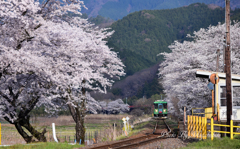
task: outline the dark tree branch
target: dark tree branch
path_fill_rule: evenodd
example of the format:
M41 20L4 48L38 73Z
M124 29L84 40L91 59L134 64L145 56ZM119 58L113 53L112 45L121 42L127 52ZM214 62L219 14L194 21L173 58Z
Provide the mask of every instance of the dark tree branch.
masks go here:
M10 65L9 63L4 69L3 67L3 73L1 74L7 74L7 68L11 66ZM0 76L0 78L1 78L1 77Z
M4 98L10 103L12 102L10 98L6 95L0 91L0 95Z
M8 122L11 124L14 124L14 122L10 121L10 119L6 116L2 117Z
M34 30L35 30L42 26L42 24L37 25L35 28L34 26Z
M25 87L26 86L22 86L22 88L21 86L14 98L15 101L19 96Z
M27 36L30 36L26 29L25 30L25 34L26 32Z
M76 113L75 109L74 108L71 104L68 104L69 109L72 116L75 122L77 122Z
M19 117L23 117L29 114L29 113L34 107L39 100L40 96L39 96L35 98L34 98L27 103L27 105L29 105L27 109L25 106L22 106L22 108L19 113L18 116Z
M50 0L47 0L45 4L43 6L41 10L41 14L42 12L42 11L46 6Z
M23 16L26 15L26 14L28 10L28 9L22 13Z
M16 48L17 50L21 49L22 43L27 39L22 39L24 40L21 40L18 44Z
M8 87L10 94L9 95L13 97L14 97L14 94L12 90L12 87L8 86Z

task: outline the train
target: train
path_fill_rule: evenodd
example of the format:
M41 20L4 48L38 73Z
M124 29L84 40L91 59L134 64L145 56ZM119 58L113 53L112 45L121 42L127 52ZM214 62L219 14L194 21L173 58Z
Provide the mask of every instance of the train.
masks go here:
M162 100L158 100L154 102L154 109L153 114L154 118L159 118L166 119L167 117L168 111L167 106L168 108L167 103L167 102Z

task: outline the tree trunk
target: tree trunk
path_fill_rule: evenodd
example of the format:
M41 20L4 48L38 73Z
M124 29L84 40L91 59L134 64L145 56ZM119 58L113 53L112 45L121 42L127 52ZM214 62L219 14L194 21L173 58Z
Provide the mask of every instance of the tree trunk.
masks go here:
M78 104L75 104L75 106L77 106L78 107L74 107L73 105L69 104L68 105L70 112L76 124L75 131L76 129L76 142L80 143L80 138L81 140L81 144L84 144L85 142L85 129L84 122L86 105L85 104L86 100L85 95L86 92L85 89L82 89L82 94L83 96L81 101L81 105L79 108Z
M28 134L24 131L19 123L16 123L14 124L19 133L23 138L26 142L26 143L30 143L33 142L32 137L33 136L28 136Z
M26 118L19 118L19 120L17 120L14 124L19 133L23 138L26 142L27 143L29 143L36 142L33 138L33 136L38 140L38 142L47 142L47 140L45 136L43 135L46 133L46 129L44 129L42 133L38 132L37 130L33 128L31 124L29 122L29 116ZM22 127L25 127L32 135L32 136L30 136L24 131Z
M84 122L85 111L84 109L86 108L79 107L75 107L75 108L71 105L69 104L68 106L70 110L70 112L76 124L75 128L76 132L76 142L78 142L79 144L81 138L81 143L84 144L85 140L85 131ZM82 114L83 112L84 114Z
M85 139L85 133L84 118L82 114L81 115L82 111L81 113L82 106L79 111L77 107L76 110L77 120L76 118L77 122L76 120L76 138L77 142L80 142L80 138L81 140L81 141L84 145Z
M83 87L82 89L82 93L83 97L81 103L80 112L79 110L80 114L80 118L79 116L80 120L80 129L79 127L80 131L80 138L84 144L85 140L85 131L84 120L86 112L86 103L85 105L86 101L86 98L85 93L86 95L86 91Z
M43 135L46 133L46 129L44 127L44 131L43 129L42 133L38 132L37 130L33 128L31 124L29 122L29 118L25 119L20 121L21 126L25 127L39 142L47 142L47 140L45 136Z

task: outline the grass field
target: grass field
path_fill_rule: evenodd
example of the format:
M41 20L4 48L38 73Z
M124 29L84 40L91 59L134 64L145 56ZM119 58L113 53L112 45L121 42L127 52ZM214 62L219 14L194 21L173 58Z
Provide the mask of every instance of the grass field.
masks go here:
M214 138L214 140L209 139L202 141L197 142L188 144L187 147L181 148L184 149L240 149L240 140L238 139L234 139L232 140L228 138Z
M52 137L52 133L51 122L55 122L56 126L57 137L60 138L60 143L51 142L45 143L29 144L25 144L24 140L20 136L13 125L7 124L2 124L2 145L11 145L13 146L0 147L0 148L15 149L46 149L44 148L51 149L70 149L82 147L82 145L77 144L73 145L68 142L74 143L73 139L75 131L75 124L70 116L62 116L57 118L38 118L32 122L36 129L40 130L46 127L48 131L46 134L48 141L53 141ZM99 141L107 141L112 140L112 130L113 132L112 124L117 123L119 127L117 137L116 139L118 140L126 138L126 136L122 134L121 118L128 116L126 115L88 115L86 118L86 129L88 134L97 130L101 130L101 140L99 137ZM240 149L240 136L235 136L235 139L231 140L228 138L217 138L212 141L209 139L206 140L188 144L187 147L181 149L224 149L228 148L231 149ZM135 126L133 131L128 135L130 136L144 130L144 129L153 124L152 122L144 122ZM132 122L140 118L131 117ZM68 140L70 135L70 141ZM66 137L66 143L65 140L65 135Z
M97 141L103 141L112 140L113 138L112 131L113 133L113 128L112 124L115 123L117 124L117 136L120 136L122 133L122 122L122 118L128 116L126 115L104 115L98 114L100 115L87 115L85 119L86 135L86 140L90 138L90 139L94 137L94 134L98 131L99 140ZM41 131L45 128L47 129L47 133L45 135L47 138L48 142L52 142L54 141L52 136L52 123L55 123L56 129L56 135L58 139L61 142L65 142L74 143L75 129L75 124L71 116L60 116L56 118L52 117L53 118L42 117L32 118L31 121L32 125L39 131ZM4 145L25 144L26 144L13 125L6 123L2 123L2 130L1 135L2 133L2 139L1 144ZM129 114L130 120L133 118Z
M11 146L0 147L1 148L6 149L4 148L9 149L70 149L83 147L83 145L79 145L79 144L72 145L68 143L63 143L47 142L49 143L45 143L29 144L19 144Z

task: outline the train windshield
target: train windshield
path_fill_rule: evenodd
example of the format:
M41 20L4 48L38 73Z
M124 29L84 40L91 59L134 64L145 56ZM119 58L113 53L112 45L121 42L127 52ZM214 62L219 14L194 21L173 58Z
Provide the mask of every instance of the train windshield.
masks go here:
M159 104L159 109L162 109L162 104Z
M157 109L158 109L158 104L154 104L154 108Z
M167 103L164 103L163 106L164 109L167 109Z

